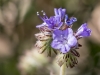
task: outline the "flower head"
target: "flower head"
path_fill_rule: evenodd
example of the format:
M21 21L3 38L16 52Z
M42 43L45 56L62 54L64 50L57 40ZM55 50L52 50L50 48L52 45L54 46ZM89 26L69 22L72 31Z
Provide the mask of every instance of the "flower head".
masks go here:
M37 27L40 31L40 33L35 34L36 37L38 41L37 42L35 46L38 48L39 48L39 52L42 53L45 51L46 53L47 51L47 55L50 56L51 56L52 50L55 54L59 53L56 51L59 50L61 56L62 53L62 55L58 60L58 65L62 66L65 62L66 64L66 66L69 67L74 67L78 62L76 57L78 57L81 55L77 52L77 48L78 49L83 46L79 43L78 44L78 39L80 39L82 37L86 37L90 36L91 32L91 30L87 27L87 23L82 24L77 31L78 32L73 33L72 27L74 22L75 22L78 20L74 17L70 17L70 19L66 13L66 9L58 8L59 9L54 8L54 11L55 15L50 17L47 17L45 12L44 11L40 11L43 13L43 17L39 15L39 12L37 12L37 14L43 21L43 23L39 25L36 26L36 29Z
M66 53L73 47L77 44L77 40L73 34L73 32L71 28L68 28L68 29L61 31L63 30L55 30L53 33L53 40L51 44L51 45L54 49L58 49L59 50L63 53Z
M75 35L76 36L79 38L83 37L87 37L91 35L91 30L87 27L87 23L85 23L81 25L77 31Z
M47 27L52 31L52 30L59 29L63 26L66 27L67 26L69 27L71 25L78 20L74 17L68 18L68 15L66 13L66 9L59 8L59 9L54 8L54 10L55 16L51 16L50 18L47 17L45 12L44 11L40 11L43 13L43 17L40 16L38 11L37 14L44 22L41 24L36 26L37 28L41 28L42 26L42 28L46 26ZM66 25L66 26L65 26L65 25Z

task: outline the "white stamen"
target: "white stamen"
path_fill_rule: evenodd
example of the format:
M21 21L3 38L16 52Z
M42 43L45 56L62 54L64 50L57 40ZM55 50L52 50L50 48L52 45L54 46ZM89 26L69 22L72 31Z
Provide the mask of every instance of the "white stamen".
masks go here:
M39 12L37 12L37 15L39 15Z
M43 15L46 15L45 11L44 13L43 11Z
M42 9L41 13L42 11L43 15L47 15L46 14Z
M41 12L44 12L42 9Z

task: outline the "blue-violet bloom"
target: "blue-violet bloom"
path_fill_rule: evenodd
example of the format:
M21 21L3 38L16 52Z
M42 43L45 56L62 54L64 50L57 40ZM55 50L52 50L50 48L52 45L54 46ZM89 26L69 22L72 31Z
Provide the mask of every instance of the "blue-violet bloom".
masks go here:
M91 35L91 30L87 27L87 23L85 23L81 25L78 29L75 35L75 36L79 38L83 37L87 37Z
M53 33L53 37L52 35L53 40L51 44L52 48L59 50L63 53L67 53L71 48L77 45L77 39L76 38L73 34L73 30L70 28L69 28L65 30L55 30Z
M65 24L69 26L73 24L73 23L77 21L77 18L74 17L68 18L68 15L65 15Z
M50 17L50 18L45 20L45 21L48 26L48 28L52 29L50 30L58 29L62 26L63 22L61 22L60 16L54 16Z
M41 11L43 12L43 16L42 18L39 14L39 12L37 12L37 15L45 22L41 24L36 26L36 28L40 28L46 26L50 29L52 30L57 29L58 29L62 26L63 22L61 22L61 20L60 15L52 16L49 18L47 17L45 12Z
M54 10L55 16L51 16L49 19L44 11L40 11L43 13L43 17L40 16L39 12L37 12L37 14L44 22L42 24L35 26L38 28L44 27L45 26L49 28L51 30L60 29L62 26L67 25L64 27L68 26L68 27L73 24L73 23L77 21L78 20L74 17L68 18L68 15L66 13L66 9L59 8L59 9L54 8Z

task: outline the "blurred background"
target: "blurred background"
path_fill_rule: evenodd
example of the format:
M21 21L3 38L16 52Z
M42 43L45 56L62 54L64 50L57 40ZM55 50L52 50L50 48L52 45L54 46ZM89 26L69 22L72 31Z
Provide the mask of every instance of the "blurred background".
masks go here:
M92 30L92 35L88 38L84 38L78 41L84 46L77 51L79 52L81 56L78 59L79 63L74 68L70 68L66 69L66 75L100 75L100 0L0 0L0 75L59 75L59 68L60 68L55 61L56 57L54 53L51 58L46 56L46 54L39 54L34 46L36 39L34 36L34 34L39 32L39 31L35 26L42 23L41 19L38 16L37 18L36 12L39 11L44 10L48 16L50 16L54 15L54 8L59 8L61 7L66 9L69 16L69 17L73 16L77 18L79 20L75 23L74 24L73 29L76 31L79 26L83 23L86 22L88 23L88 27Z

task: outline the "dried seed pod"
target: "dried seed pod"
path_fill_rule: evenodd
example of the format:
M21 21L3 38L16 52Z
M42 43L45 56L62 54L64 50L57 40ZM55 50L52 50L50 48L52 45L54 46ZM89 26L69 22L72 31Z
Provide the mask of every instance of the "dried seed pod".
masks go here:
M38 40L35 45L37 48L41 48L46 45L46 41L42 41Z
M49 39L50 38L52 37L50 36L44 35L47 33L41 33L43 32L39 33L35 34L35 35L38 40L45 41Z

